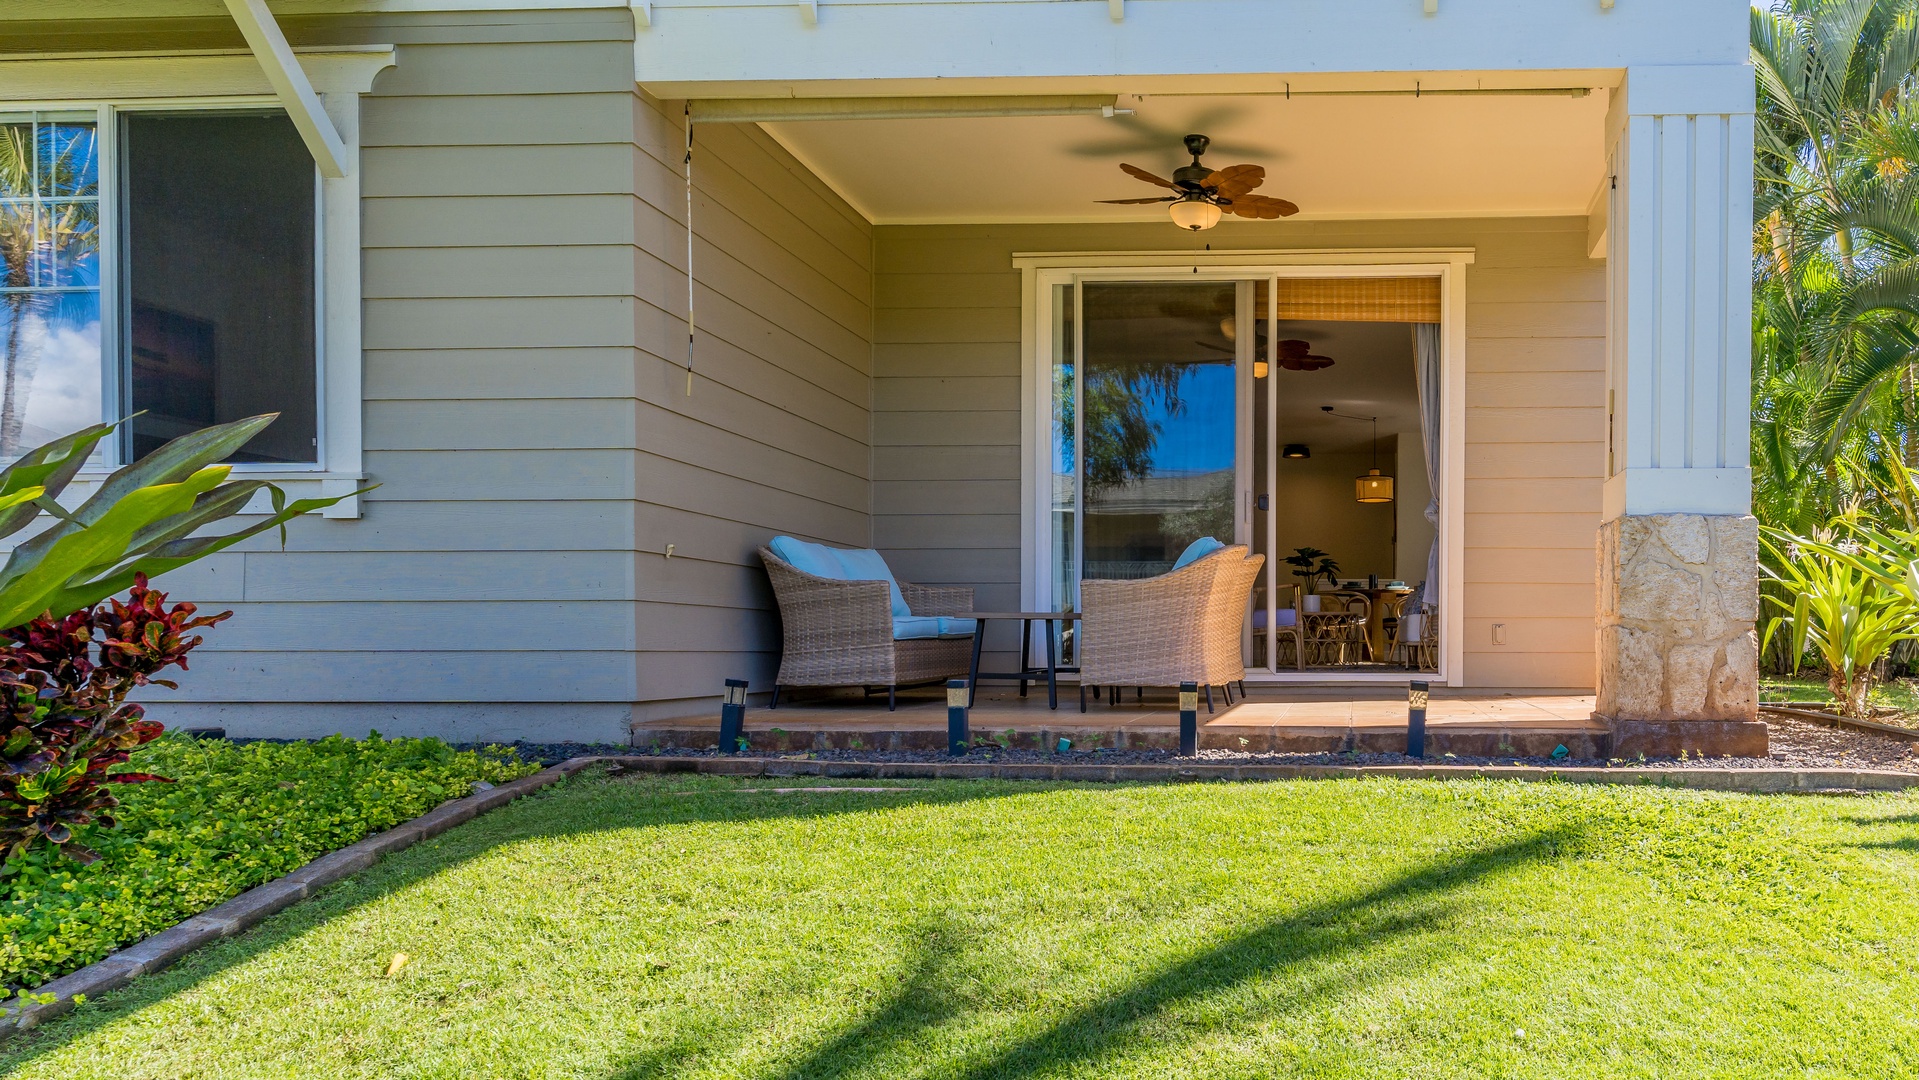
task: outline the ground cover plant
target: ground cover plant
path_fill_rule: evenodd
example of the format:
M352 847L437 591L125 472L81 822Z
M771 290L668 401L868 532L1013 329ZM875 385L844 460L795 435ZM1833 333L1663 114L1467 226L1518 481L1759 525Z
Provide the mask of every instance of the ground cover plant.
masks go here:
M53 846L39 846L9 861L0 880L0 988L31 988L301 866L314 858L423 813L447 799L468 794L475 780L502 782L535 769L504 754L454 751L437 740L329 738L315 742L237 744L167 735L140 749L135 764L176 781L122 786L118 830L97 824L75 827L75 839L98 854L97 862L82 865Z
M585 776L519 801L400 854L265 923L0 1048L0 1071L15 1077L609 1078L1370 1077L1842 1077L1910 1075L1919 1056L1918 963L1919 796L1760 797L1639 788L1379 780L1163 786Z

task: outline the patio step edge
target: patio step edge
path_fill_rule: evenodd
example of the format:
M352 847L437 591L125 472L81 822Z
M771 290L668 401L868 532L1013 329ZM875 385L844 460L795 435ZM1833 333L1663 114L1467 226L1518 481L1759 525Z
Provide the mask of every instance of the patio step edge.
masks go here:
M1153 764L930 762L906 762L823 760L789 757L705 757L632 755L599 759L635 772L705 774L768 777L815 776L826 778L1067 780L1100 782L1221 780L1250 781L1384 777L1407 779L1505 779L1527 782L1554 782L1667 787L1694 790L1765 794L1908 790L1919 787L1919 773L1857 769L1597 767L1470 765L1319 765L1192 763Z
M29 993L54 1000L0 1010L0 1043L74 1009L76 994L84 1000L126 986L141 976L157 972L211 943L242 932L333 884L373 866L385 857L608 759L591 755L570 759L515 780L445 802L417 817L340 849L325 853L285 875L249 889L223 903L112 952L100 960L44 984Z

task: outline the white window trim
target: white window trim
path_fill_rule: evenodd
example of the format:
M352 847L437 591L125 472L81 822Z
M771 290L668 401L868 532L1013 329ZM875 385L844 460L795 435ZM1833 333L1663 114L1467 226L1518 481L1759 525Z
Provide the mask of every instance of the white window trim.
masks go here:
M346 176L319 179L316 352L319 356L319 463L300 467L246 463L233 465L235 478L272 480L295 499L347 494L364 485L363 444L359 129L360 95L368 93L377 74L396 62L392 45L295 51L346 148ZM156 108L201 108L282 107L256 58L246 51L173 54L132 54L0 60L0 112L96 110L101 116L103 146L113 139L112 117L117 111ZM102 247L103 315L118 286L110 267L119 255ZM105 470L84 470L69 489L74 499L85 499L104 477ZM323 511L327 518L358 518L362 511L356 496ZM271 506L263 493L244 512L267 513Z
M1022 607L1032 611L1050 589L1050 550L1040 528L1050 512L1050 485L1042 479L1050 460L1050 325L1051 287L1079 280L1208 276L1273 277L1436 277L1440 279L1442 314L1442 464L1439 537L1442 578L1439 601L1441 616L1439 668L1429 681L1449 686L1464 686L1463 643L1465 476L1466 267L1475 260L1473 248L1375 250L1252 250L1209 252L1088 252L1014 253L1013 262L1023 277L1021 475ZM1248 673L1248 681L1403 685L1405 676L1394 673L1308 672Z

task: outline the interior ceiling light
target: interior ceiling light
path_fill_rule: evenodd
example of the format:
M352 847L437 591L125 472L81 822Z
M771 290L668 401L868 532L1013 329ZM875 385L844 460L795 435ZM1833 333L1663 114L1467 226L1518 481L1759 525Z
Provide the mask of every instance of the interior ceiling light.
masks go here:
M1335 413L1332 406L1321 406L1322 411L1333 416L1369 422L1373 425L1372 447L1373 453L1373 467L1365 474L1355 478L1355 491L1356 501L1363 504L1390 503L1394 501L1394 478L1381 472L1378 465L1377 416L1366 417Z
M1285 444L1282 450L1282 457L1289 459L1307 459L1311 457L1310 448L1305 444L1295 444Z
M1124 162L1119 167L1132 177L1171 191L1171 195L1100 201L1107 204L1140 205L1167 202L1172 221L1182 229L1197 231L1213 228L1225 212L1252 219L1275 219L1296 214L1299 208L1289 201L1250 193L1264 182L1265 169L1253 164L1238 164L1214 171L1199 161L1211 140L1204 134L1188 134L1183 140L1194 161L1176 170L1171 181Z

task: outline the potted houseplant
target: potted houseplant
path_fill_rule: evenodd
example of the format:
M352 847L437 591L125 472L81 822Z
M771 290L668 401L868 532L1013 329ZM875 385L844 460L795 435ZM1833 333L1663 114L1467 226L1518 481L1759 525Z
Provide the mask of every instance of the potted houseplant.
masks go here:
M1311 547L1301 547L1282 561L1296 568L1291 572L1303 581L1302 609L1307 612L1316 612L1320 610L1320 598L1315 594L1316 585L1322 578L1332 584L1337 584L1339 565L1325 551Z

